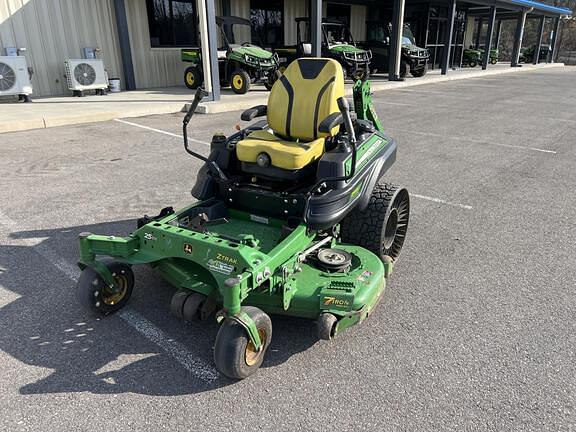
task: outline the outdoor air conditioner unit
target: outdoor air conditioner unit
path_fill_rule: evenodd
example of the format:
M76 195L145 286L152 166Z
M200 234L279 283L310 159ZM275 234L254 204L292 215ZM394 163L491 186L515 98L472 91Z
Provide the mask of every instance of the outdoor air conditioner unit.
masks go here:
M73 91L75 95L81 95L84 90L97 90L97 94L102 94L108 87L108 80L102 59L69 59L65 61L65 69L68 85L68 89Z
M30 100L29 97L32 93L32 87L25 56L0 56L0 96L13 95L21 95L26 101Z

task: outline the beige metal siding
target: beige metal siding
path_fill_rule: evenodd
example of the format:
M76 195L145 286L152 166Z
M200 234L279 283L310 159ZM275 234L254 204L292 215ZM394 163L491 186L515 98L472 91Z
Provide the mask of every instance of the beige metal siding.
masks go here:
M351 15L350 30L354 39L354 40L361 41L365 40L366 32L366 13L367 7L362 5L351 5Z
M102 50L99 55L104 61L109 76L121 76L122 69L115 25L115 20L112 0L0 0L0 51L3 56L5 47L26 47L27 65L35 70L32 80L34 88L34 96L40 96L68 94L64 71L64 60L68 58L82 58L82 47L98 47Z
M304 17L308 16L308 0L284 0L284 36L286 45L295 45L297 41L297 31L295 19L299 17Z

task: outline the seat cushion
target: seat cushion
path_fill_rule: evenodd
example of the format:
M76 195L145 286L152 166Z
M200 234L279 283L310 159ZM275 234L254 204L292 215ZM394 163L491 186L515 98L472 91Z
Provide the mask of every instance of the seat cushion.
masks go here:
M324 151L324 138L320 138L307 142L286 141L265 130L259 130L253 132L245 139L238 142L236 148L238 159L243 162L255 163L259 154L265 153L270 157L272 166L288 170L294 170L301 169L321 157Z

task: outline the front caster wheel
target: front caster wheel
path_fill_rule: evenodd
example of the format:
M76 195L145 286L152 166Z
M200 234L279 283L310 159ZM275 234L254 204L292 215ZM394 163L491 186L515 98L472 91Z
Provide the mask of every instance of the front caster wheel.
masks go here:
M126 305L132 293L134 285L134 275L130 266L125 264L113 261L103 262L110 271L115 282L114 287L109 287L98 273L92 267L86 267L81 274L76 287L76 294L79 301L82 306L89 311L104 315L110 314L119 310Z
M266 351L270 343L272 336L272 325L269 316L261 310L255 307L246 306L242 307L242 311L249 315L251 319L255 322L261 340L263 345L261 350L257 351L251 341L245 329L237 322L231 319L226 319L221 326L217 335L214 350L214 359L217 369L223 374L230 378L237 379L244 379L256 372L262 363Z

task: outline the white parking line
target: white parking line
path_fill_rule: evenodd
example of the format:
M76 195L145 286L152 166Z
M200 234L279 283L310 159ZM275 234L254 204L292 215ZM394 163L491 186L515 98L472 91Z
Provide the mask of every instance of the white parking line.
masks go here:
M552 150L530 147L515 145L506 144L474 139L470 137L454 136L447 135L434 133L430 132L423 132L412 130L405 130L403 129L391 128L395 131L406 133L419 135L424 136L429 136L460 141L467 141L480 144L487 145L510 148L532 151L554 154L557 154L557 152Z
M173 340L159 328L136 311L127 305L122 311L115 315L119 317L148 340L154 343L181 365L190 373L199 379L208 383L217 379L219 375L216 369L211 365L196 357L181 344ZM58 255L53 249L42 243L43 239L26 238L18 241L34 250L40 255L74 282L77 282L79 275L79 271L76 266L70 263ZM18 224L0 211L0 227L4 226L10 231L20 231Z
M457 203L452 202L437 198L421 195L410 192L410 197L413 197L433 202L448 205L465 209L470 210L473 208L472 206L463 204Z
M147 126L120 119L114 119L114 121L128 125L151 131L155 132L176 138L183 139L183 136L181 135L159 129L154 128ZM209 145L209 143L207 142L188 137L188 140L194 142L205 145Z

